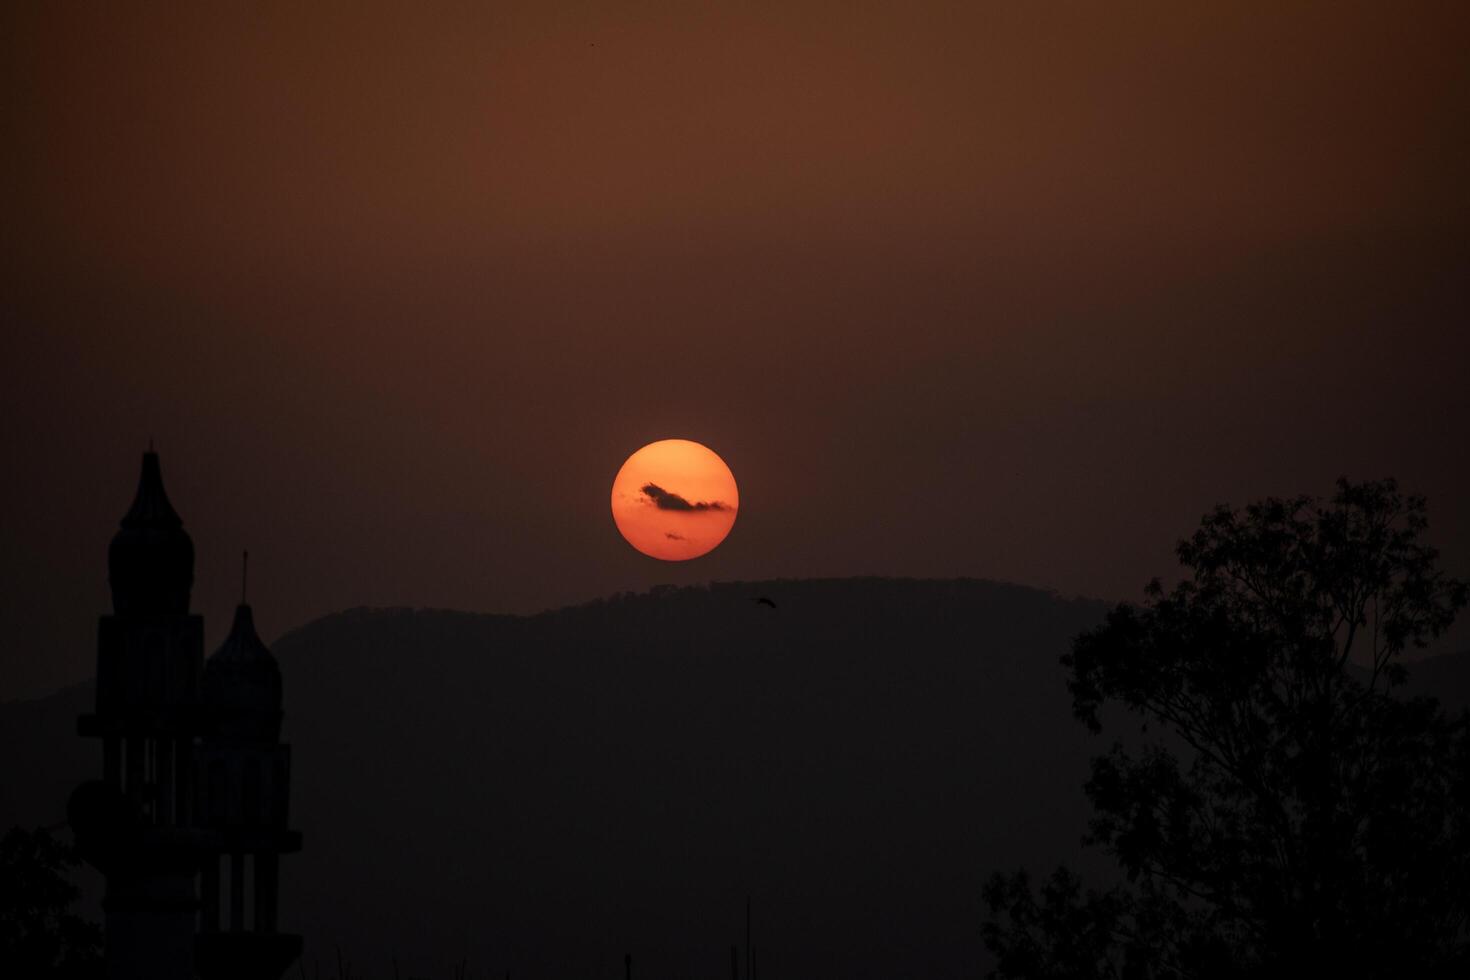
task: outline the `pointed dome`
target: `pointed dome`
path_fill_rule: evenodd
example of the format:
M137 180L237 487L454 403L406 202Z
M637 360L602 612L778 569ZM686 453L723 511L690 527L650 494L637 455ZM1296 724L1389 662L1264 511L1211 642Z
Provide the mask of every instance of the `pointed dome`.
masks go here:
M109 548L109 578L115 612L120 615L182 615L187 613L193 578L194 552L192 541L170 503L163 486L158 455L150 449L143 456L140 478L135 498Z
M230 634L220 648L205 663L202 681L202 692L206 704L217 710L220 721L219 733L223 735L274 739L278 735L281 715L282 679L276 660L256 633L251 606L242 603L237 608Z

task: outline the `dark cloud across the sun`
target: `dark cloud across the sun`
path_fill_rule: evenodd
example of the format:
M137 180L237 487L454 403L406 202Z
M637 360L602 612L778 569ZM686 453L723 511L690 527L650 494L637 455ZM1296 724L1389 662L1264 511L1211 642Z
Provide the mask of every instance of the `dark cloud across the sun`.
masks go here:
M692 502L680 495L669 491L653 483L647 483L640 488L642 493L660 510L687 512L724 511L731 509L728 505L720 501L704 501Z

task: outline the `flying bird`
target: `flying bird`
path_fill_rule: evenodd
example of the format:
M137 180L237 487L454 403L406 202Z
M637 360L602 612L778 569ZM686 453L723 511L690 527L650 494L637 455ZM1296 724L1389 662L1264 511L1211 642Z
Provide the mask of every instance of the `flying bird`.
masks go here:
M774 609L776 608L776 603L771 598L764 596L757 597L752 597L751 601L760 605L764 605Z

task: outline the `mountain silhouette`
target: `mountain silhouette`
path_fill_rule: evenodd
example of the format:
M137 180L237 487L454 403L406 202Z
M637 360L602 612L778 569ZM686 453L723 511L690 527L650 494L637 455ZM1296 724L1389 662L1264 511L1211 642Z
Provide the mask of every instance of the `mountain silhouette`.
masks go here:
M533 977L610 976L630 950L643 977L725 976L731 945L743 940L745 896L753 896L756 960L762 977L972 977L987 964L979 937L981 884L994 869L1107 866L1079 849L1088 811L1081 789L1091 756L1107 746L1072 720L1060 657L1075 634L1100 622L1106 605L1009 584L969 580L843 579L730 583L654 590L527 617L400 609L344 611L292 631L272 645L285 677L286 737L294 744L293 815L307 845L283 877L281 922L306 936L306 966L334 964L337 945L359 975L434 975L468 959L468 973ZM60 822L69 790L96 766L95 747L75 735L75 717L90 707L89 683L39 701L0 704L0 826ZM1412 685L1457 706L1470 703L1470 654L1416 664ZM770 597L780 615L751 602L751 595Z

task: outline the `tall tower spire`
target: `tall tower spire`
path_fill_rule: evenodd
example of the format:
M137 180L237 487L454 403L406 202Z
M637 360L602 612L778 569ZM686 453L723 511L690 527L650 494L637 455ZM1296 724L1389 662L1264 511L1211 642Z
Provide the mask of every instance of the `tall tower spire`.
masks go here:
M114 611L119 614L187 615L194 568L194 547L164 489L158 454L151 449L143 454L139 483L131 506L123 518L110 546L108 564Z
M195 739L205 731L199 691L203 648L202 619L188 612L194 557L193 544L164 491L158 455L146 451L135 497L108 549L108 564L114 611L99 621L95 712L78 719L79 733L102 740L103 779L81 785L73 794L67 812L82 855L106 875L105 922L107 980L185 980L194 976L196 878L203 851L193 821Z

